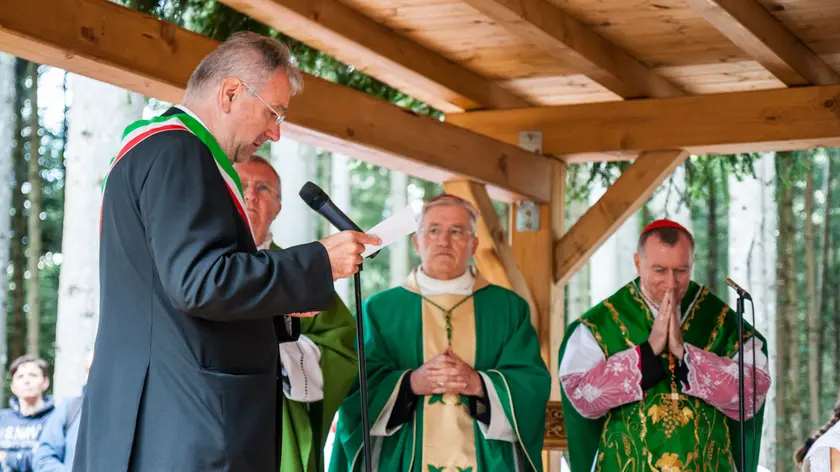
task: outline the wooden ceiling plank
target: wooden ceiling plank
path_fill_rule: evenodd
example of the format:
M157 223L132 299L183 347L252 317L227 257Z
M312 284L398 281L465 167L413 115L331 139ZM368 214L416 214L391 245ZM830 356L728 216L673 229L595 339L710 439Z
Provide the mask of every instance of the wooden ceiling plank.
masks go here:
M516 34L568 64L577 70L623 98L655 97L659 98L681 96L686 93L678 86L652 71L621 48L602 37L546 0L464 0L470 5Z
M406 168L412 175L422 178L467 177L508 192L515 198L533 198L544 203L550 198L550 163L547 158L407 110L366 94L304 73L305 91L293 100L284 131L288 136L305 135L327 149L345 147L351 156L396 169ZM175 103L180 103L189 75L202 58L218 46L218 42L154 18L104 0L28 0L0 10L0 50L31 60L111 83L148 96Z
M418 98L444 111L490 108L501 109L527 106L528 102L496 83L428 49L382 24L335 0L220 0L225 4L269 26L311 46L334 55L340 60L351 60L350 65L388 84L394 76L411 84L413 94ZM401 84L390 84L397 88Z
M809 47L789 30L768 11L754 0L684 0L723 34L788 86L796 86L812 84L825 85L840 83L840 75L815 54Z

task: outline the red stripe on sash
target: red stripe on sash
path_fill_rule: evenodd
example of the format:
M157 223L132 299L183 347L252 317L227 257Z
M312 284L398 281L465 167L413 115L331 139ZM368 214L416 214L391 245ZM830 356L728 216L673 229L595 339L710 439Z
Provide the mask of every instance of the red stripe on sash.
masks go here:
M226 181L225 185L236 208L246 226L251 233L250 223L244 208L240 204L238 199L237 199L235 194L228 184Z
M111 168L129 151L143 140L151 136L160 132L174 130L181 130L190 131L184 125L166 125L149 130L140 134L124 145L115 158Z
M108 177L111 171L124 155L143 140L157 133L172 130L181 130L190 131L184 125L166 125L160 127L148 130L133 138L121 148L110 167L106 177ZM99 229L101 234L104 202L104 189L103 188L100 210Z

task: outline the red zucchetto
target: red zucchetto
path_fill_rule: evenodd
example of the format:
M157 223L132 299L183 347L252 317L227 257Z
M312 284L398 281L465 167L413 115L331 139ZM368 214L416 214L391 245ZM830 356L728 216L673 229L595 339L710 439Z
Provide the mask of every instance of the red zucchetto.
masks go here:
M674 221L666 219L661 219L653 222L648 225L643 229L642 234L644 234L650 231L661 228L674 228L682 231L690 235L691 234L685 227Z

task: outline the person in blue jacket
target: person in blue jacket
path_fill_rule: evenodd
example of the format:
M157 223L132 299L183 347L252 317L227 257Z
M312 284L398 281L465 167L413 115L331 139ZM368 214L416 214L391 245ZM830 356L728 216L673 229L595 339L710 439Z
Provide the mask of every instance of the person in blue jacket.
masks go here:
M11 389L13 396L10 400L10 408L0 410L0 469L4 472L32 472L32 456L46 421L54 409L53 398L44 396L50 384L49 375L49 366L47 362L34 356L26 355L16 359L11 363L9 371L11 375Z
M33 472L70 472L72 468L79 429L81 408L84 392L84 386L80 396L71 397L60 403L45 424L39 443L34 453L33 466ZM84 367L86 380L92 361L92 352L86 357Z

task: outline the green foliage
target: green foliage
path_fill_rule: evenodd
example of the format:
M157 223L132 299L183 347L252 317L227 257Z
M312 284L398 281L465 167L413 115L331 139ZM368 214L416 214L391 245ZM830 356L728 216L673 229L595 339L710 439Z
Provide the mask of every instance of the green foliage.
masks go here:
M585 202L592 190L593 186L597 183L604 187L609 187L631 163L628 161L616 161L614 162L592 162L581 164L572 164L567 167L567 204L574 201Z

